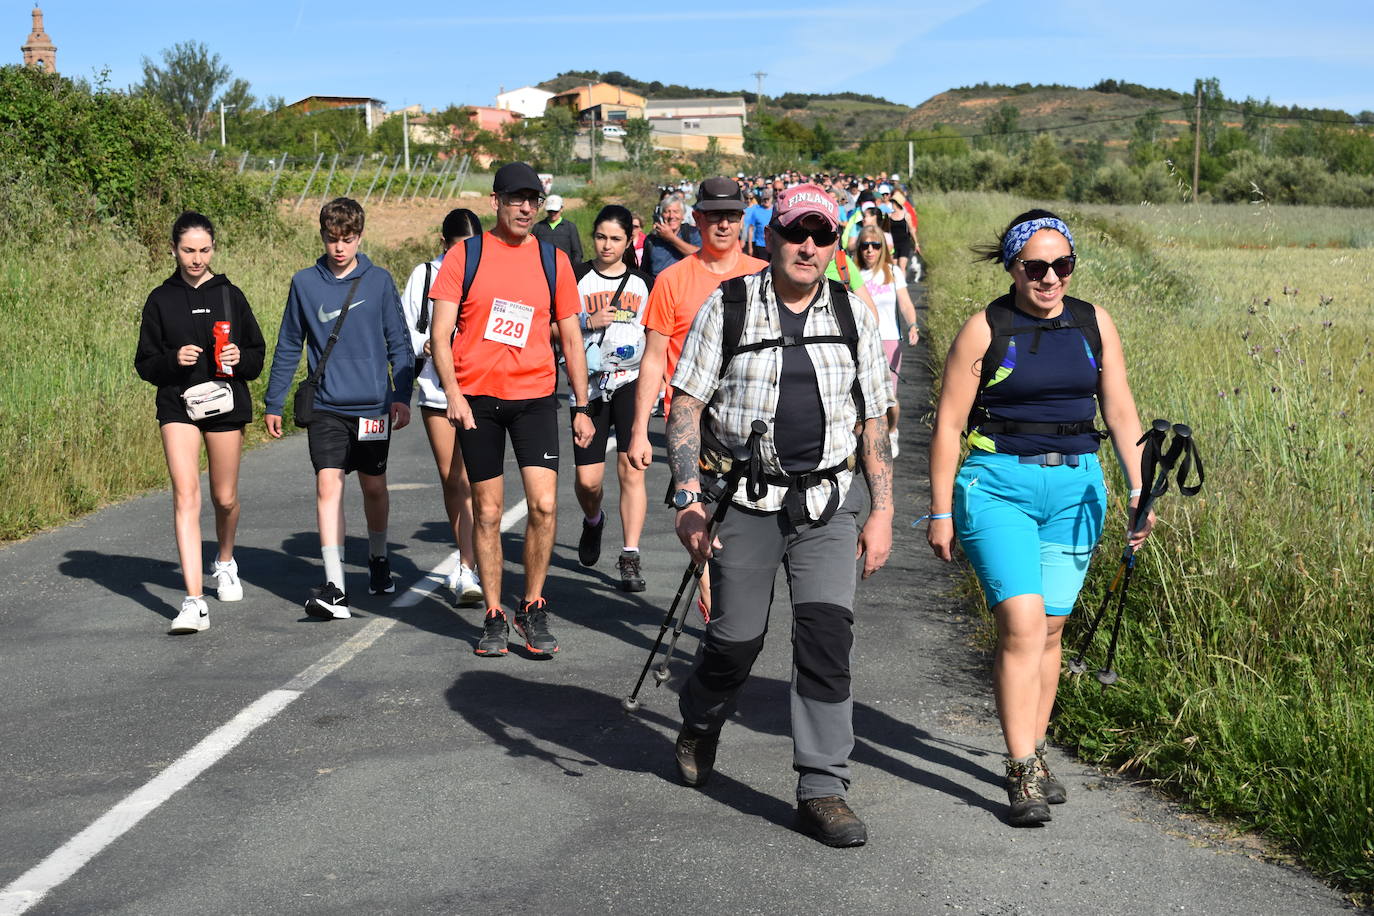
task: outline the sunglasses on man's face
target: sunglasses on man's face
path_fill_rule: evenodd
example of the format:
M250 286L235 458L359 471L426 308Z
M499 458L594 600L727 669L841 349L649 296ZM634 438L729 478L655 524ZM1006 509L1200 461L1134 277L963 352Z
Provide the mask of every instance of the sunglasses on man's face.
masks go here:
M1061 279L1066 278L1072 274L1076 263L1076 255L1059 257L1052 262L1037 259L1033 260L1015 259L1023 268L1028 278L1033 281L1040 281L1045 277L1048 271L1052 268L1057 277Z
M782 239L789 244L803 244L809 236L817 246L824 247L834 244L838 238L836 230L828 227L808 228L800 223L789 226L784 226L780 223L775 222L769 227Z

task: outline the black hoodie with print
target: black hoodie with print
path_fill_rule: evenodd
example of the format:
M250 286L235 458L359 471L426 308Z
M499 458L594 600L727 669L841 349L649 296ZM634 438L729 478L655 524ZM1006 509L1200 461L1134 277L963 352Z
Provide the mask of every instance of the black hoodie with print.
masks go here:
M204 422L221 428L252 421L252 408L247 383L261 373L265 359L265 341L246 296L223 275L214 275L198 287L190 287L176 271L160 286L153 290L145 303L134 364L139 376L157 387L156 408L158 423L189 422L181 395L187 387L216 378L213 360L213 324L224 319L230 322L229 340L240 347L240 363L232 368L233 410ZM190 366L179 366L176 352L189 343L203 348L198 360Z

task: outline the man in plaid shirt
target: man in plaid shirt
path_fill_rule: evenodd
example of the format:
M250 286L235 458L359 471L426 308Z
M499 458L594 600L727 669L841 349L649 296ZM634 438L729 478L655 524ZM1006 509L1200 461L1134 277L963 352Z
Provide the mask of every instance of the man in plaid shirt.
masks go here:
M850 661L857 556L866 579L886 563L893 538L892 462L884 417L890 399L889 376L874 318L861 301L823 275L837 242L838 206L816 185L803 183L780 194L769 227L770 268L742 279L746 290L742 335L722 376L723 286L699 310L671 382L676 392L667 430L669 463L680 490L675 495L677 534L697 562L709 562L715 608L695 666L679 698L684 723L675 748L680 774L687 786L703 785L714 766L719 732L763 645L776 573L786 563L794 618L794 672L791 700L799 827L829 846L858 846L867 841L866 828L846 803L853 736ZM767 488L761 493L736 492L712 543L707 542L707 512L701 501L702 416L707 426L708 454L717 445L742 461L752 421L768 422L758 458ZM853 478L856 465L867 479L871 507L861 528L857 519L864 499ZM859 334L855 353L844 336L839 310L848 309Z

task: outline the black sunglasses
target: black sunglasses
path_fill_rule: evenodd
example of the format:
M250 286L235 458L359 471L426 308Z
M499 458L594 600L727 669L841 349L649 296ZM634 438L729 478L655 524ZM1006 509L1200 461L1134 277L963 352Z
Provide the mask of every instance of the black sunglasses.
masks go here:
M861 243L859 247L863 249L870 249L879 250L883 247L883 243L874 241L867 241Z
M803 244L808 237L812 239L816 245L822 247L834 244L838 240L838 235L835 229L827 227L823 228L809 229L799 223L790 226L784 226L780 223L775 221L770 224L769 228L787 243L794 244Z
M1045 277L1048 271L1052 268L1058 278L1063 279L1071 275L1075 267L1076 261L1075 254L1058 258L1053 261L1014 259L1022 265L1027 277L1033 281L1040 281Z

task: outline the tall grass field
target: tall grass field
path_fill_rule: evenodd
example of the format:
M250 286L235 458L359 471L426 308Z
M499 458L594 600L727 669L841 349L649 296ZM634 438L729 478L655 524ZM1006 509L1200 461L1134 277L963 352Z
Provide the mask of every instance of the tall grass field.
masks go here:
M1145 773L1201 810L1258 830L1317 872L1367 900L1374 891L1374 479L1374 230L1356 211L1258 206L1052 207L1074 228L1080 260L1070 291L1107 309L1121 328L1132 386L1144 424L1158 417L1191 425L1208 470L1203 494L1187 501L1174 490L1157 504L1160 523L1139 557L1112 688L1066 675L1055 720L1055 737L1088 759ZM1009 220L1032 202L994 195L953 194L922 199L920 234L930 265L930 323L935 372L961 322L1009 286L999 267L972 263L969 245L993 241ZM1075 647L1124 546L1125 511L1109 526L1065 642ZM1100 635L1088 667L1101 665L1106 640ZM1113 471L1113 499L1123 503L1120 476Z

